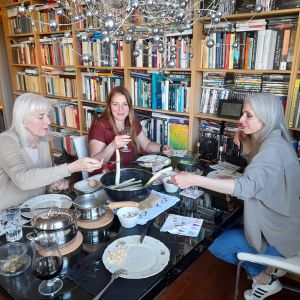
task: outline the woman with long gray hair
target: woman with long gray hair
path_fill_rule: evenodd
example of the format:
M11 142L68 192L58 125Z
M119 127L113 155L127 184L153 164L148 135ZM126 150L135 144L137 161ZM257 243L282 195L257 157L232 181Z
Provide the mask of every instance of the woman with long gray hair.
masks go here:
M236 228L226 231L216 239L209 249L215 256L230 263L238 264L237 252L260 253L277 256L290 257L298 254L300 247L300 186L299 182L300 174L299 162L291 143L285 123L282 103L276 95L260 93L247 97L244 103L241 117L239 121L239 128L233 141L238 145L242 143L244 154L249 163L242 176L232 179L215 179L184 173L177 174L172 179L180 188L187 188L195 185L218 192L232 195L244 201L244 228ZM263 299L280 291L282 287L277 277L283 276L285 272L253 263L244 263L243 266L248 274L253 278L252 289L245 291L244 296L246 300Z
M48 138L48 134L50 122L50 113L52 106L49 100L42 96L36 94L28 93L18 97L14 103L12 125L8 130L0 135L0 193L2 198L0 202L0 209L5 209L11 206L18 205L31 198L38 195L44 194L46 190L46 186L51 184L56 189L60 189L61 179L70 175L75 172L86 171L91 172L102 167L102 163L96 159L87 158L79 159L74 162L57 166L52 166Z

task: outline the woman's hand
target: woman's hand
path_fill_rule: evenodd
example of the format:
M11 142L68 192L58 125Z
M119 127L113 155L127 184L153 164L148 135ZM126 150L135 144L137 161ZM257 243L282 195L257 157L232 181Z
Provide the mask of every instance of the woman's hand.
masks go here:
M246 155L250 153L251 145L250 139L249 135L245 134L242 130L238 130L235 135L234 140L234 142L239 148L242 142L243 150L243 151Z
M99 161L99 160L87 157L76 160L68 165L68 170L70 173L79 172L83 171L92 172L98 169L102 168L103 163L103 159Z
M192 186L195 186L195 179L199 176L194 174L189 173L181 172L172 177L171 176L170 182L178 186L179 188L184 189L188 188Z
M50 191L60 191L68 189L69 185L69 181L64 179L63 179L56 181L51 184L49 188Z
M169 157L170 157L172 156L174 151L173 152L173 148L167 145L163 145L161 150L162 150L161 152L165 155Z
M112 143L112 144L115 149L124 147L126 145L132 141L130 135L129 135L123 134L125 135L116 135Z

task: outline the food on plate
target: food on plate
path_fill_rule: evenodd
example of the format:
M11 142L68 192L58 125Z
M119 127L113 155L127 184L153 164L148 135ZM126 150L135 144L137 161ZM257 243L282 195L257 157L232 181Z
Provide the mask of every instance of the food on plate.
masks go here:
M119 266L123 263L127 256L127 254L126 250L122 249L118 249L118 250L110 252L108 252L107 256L107 260L112 264L118 266Z
M7 257L7 261L1 266L2 270L6 273L14 273L22 267L23 267L24 263L25 263L23 257L19 255L11 255Z
M92 188L97 187L99 184L100 183L96 180L94 179L92 179L88 181L88 186Z

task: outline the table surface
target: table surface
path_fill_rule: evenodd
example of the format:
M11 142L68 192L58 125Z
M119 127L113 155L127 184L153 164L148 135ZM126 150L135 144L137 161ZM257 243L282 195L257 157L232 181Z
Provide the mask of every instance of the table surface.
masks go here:
M170 249L170 261L167 267L157 275L142 279L129 279L117 278L100 299L128 299L152 299L164 288L174 280L201 254L222 231L237 222L242 210L242 202L236 199L229 200L222 196L207 193L195 200L181 196L181 201L167 211L156 217L151 225L148 235L161 241ZM144 226L138 225L130 229L121 228L116 215L112 224L108 228L88 230L79 228L83 236L83 243L78 249L64 257L64 265L60 276L63 280L63 288L55 295L54 299L91 299L95 296L86 290L90 284L95 284L101 289L109 282L111 275L102 262L102 255L108 244L118 238L130 235L141 234ZM38 286L41 281L33 276L30 266L24 273L11 277L0 276L0 287L2 294L11 299L45 299L38 291ZM169 213L191 216L205 219L198 237L186 237L159 231ZM89 262L80 278L75 279L70 276L75 269L84 266L85 261ZM30 242L24 237L21 241L28 245L28 255L32 256ZM0 236L0 245L6 243L5 236ZM24 236L32 230L24 227Z

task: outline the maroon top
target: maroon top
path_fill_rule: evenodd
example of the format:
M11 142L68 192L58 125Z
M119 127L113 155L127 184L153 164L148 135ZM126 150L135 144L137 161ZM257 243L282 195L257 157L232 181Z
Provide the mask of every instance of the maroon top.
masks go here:
M90 140L94 139L102 142L106 144L107 145L111 143L114 139L116 135L112 127L107 118L102 116L95 122L94 122L89 131L88 138ZM122 167L127 165L129 163L135 159L137 152L136 148L133 142L128 143L128 148L132 151L130 152L122 152L120 149L121 165ZM139 120L136 118L134 118L134 124L137 136L139 135L142 130L142 127ZM110 161L115 161L116 159L115 152L111 157Z

